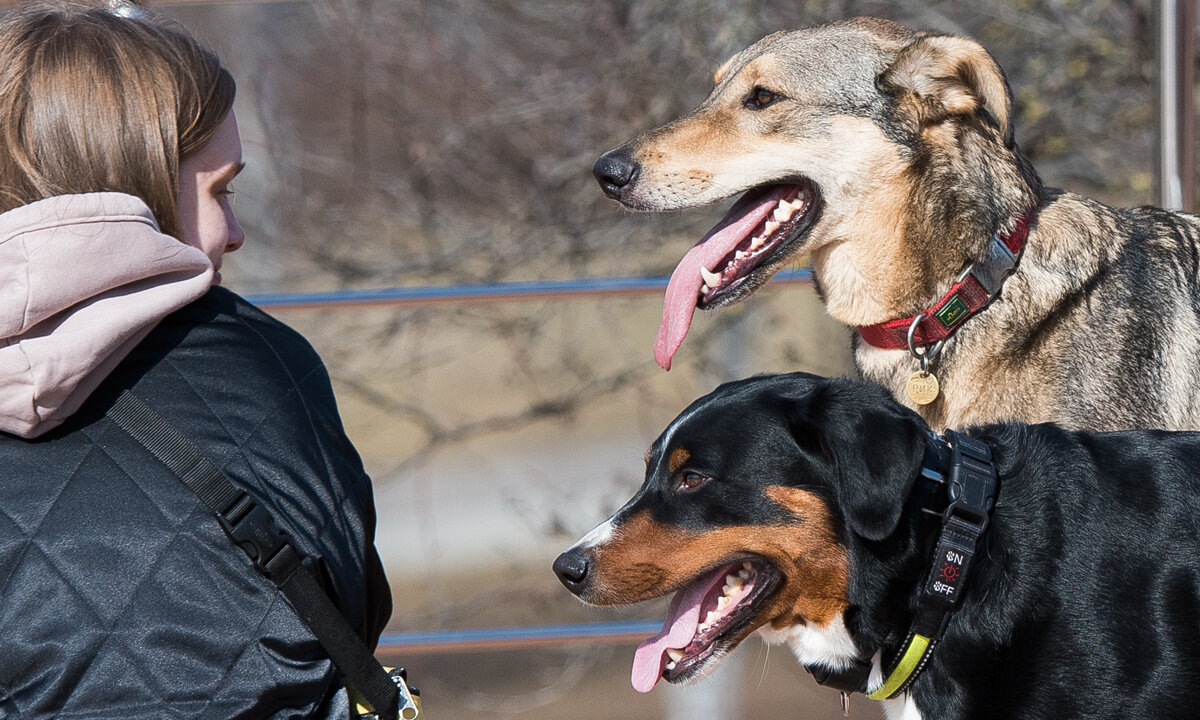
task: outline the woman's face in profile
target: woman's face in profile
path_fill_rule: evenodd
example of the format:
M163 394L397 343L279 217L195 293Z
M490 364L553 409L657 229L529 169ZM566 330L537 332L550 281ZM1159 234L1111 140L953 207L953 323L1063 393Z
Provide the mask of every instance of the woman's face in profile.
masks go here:
M180 241L203 250L214 266L213 284L220 284L222 256L226 253L236 251L244 242L244 233L233 212L231 182L244 166L242 159L242 148L235 113L231 110L210 140L196 152L182 159L180 166L178 208L181 232Z

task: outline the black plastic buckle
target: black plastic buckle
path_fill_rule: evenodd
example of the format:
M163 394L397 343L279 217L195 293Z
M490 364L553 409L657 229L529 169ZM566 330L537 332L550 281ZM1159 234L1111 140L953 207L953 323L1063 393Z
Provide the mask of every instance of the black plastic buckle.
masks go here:
M246 554L260 571L269 576L285 575L300 565L302 558L290 544L291 537L277 525L268 511L243 492L225 511L216 513L216 518L229 536ZM277 558L284 562L272 564Z
M944 434L950 445L951 457L947 487L948 505L943 515L945 523L953 516L977 526L980 533L986 528L994 505L997 486L997 476L989 448L985 443L955 431L947 430Z
M804 668L813 678L820 685L844 692L866 692L867 685L872 667L872 662L856 659L846 668L839 670L833 670L823 665L811 666L805 665Z

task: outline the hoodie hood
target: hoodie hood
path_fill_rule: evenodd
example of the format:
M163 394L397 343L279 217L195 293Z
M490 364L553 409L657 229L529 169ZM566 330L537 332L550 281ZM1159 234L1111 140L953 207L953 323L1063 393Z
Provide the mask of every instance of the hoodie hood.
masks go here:
M32 439L58 425L75 412L98 385L162 318L205 294L211 285L214 270L204 252L160 232L151 211L139 198L119 193L91 193L48 198L0 214L0 430Z

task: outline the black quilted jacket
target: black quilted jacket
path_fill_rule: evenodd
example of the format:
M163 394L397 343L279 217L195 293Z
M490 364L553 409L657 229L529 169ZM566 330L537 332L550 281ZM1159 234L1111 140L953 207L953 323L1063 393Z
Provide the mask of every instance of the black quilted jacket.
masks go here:
M229 477L272 511L303 551L320 557L333 598L372 648L391 611L390 593L373 542L375 521L371 484L340 423L326 370L313 350L298 334L229 292L218 288L164 320L66 424L31 442L0 434L0 718L346 718L346 694L319 645L276 589L227 538L190 490L102 414L117 392L128 387L185 432Z

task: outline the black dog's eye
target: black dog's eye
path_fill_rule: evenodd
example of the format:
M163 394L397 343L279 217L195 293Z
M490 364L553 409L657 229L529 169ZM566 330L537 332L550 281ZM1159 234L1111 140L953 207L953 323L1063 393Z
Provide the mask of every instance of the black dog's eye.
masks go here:
M710 478L695 472L685 471L679 477L676 484L676 490L682 493L686 493L695 491L708 482Z
M755 87L749 94L744 102L744 106L748 109L755 110L762 109L774 104L783 98L783 96L773 91L760 87Z

